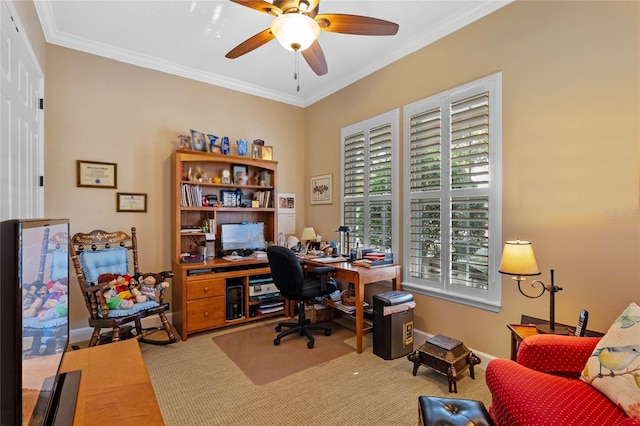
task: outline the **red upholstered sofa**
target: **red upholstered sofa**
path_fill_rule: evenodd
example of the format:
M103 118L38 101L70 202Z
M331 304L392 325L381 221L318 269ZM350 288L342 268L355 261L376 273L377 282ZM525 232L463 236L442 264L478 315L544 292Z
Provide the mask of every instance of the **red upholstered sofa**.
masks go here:
M504 359L495 359L489 362L486 371L486 382L492 395L492 401L489 411L492 418L497 425L559 426L578 425L617 425L621 426L640 425L640 419L631 419L609 399L590 385L579 379L580 374L600 338L547 335L541 334L526 338L520 345L518 352L518 362Z

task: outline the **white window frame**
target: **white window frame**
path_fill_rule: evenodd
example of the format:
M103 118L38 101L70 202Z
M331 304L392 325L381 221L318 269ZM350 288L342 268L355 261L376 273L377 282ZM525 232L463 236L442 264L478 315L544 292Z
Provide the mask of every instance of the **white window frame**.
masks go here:
M391 240L391 249L397 262L398 258L395 252L400 245L399 206L399 201L400 182L398 170L400 137L399 136L399 108L383 113L341 129L341 173L340 196L342 203L340 214L341 225L345 222L344 208L345 202L358 201L362 200L365 204L365 211L368 211L368 200L391 200L392 229ZM365 135L367 145L370 130L383 125L390 125L391 131L391 149L392 187L391 194L371 196L368 193L369 181L368 169L365 173L365 194L361 197L345 197L345 137L361 132ZM369 218L365 218L364 241L360 241L361 246L368 246L369 231L367 224ZM368 151L367 149L365 165L368 164ZM350 248L356 248L352 240Z
M403 161L404 177L403 206L405 219L403 226L403 288L410 291L495 312L499 312L501 305L501 278L498 271L502 245L502 73L499 72L483 78L410 104L403 107ZM445 261L450 253L449 228L449 218L442 218L441 239L443 257L442 272L439 282L411 276L410 271L411 241L411 200L414 199L410 186L410 160L411 116L439 107L442 111L441 136L442 149L441 158L441 205L449 204L451 198L449 189L450 183L448 168L449 152L449 109L452 102L487 92L489 97L489 186L488 190L489 204L488 280L486 289L451 284L449 266Z

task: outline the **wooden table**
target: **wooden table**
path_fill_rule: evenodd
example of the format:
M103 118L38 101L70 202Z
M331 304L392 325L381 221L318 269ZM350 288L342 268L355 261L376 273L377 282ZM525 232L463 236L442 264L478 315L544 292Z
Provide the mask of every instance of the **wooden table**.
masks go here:
M517 353L520 343L526 338L535 334L539 334L536 328L536 325L541 324L548 324L548 321L525 315L521 315L521 324L508 324L507 326L511 333L511 360L516 361L517 359ZM596 337L600 337L604 335L603 333L591 330L585 330L585 336ZM558 326L571 327L564 324L556 323Z
M60 372L80 370L81 375L74 420L74 425L96 425L100 424L127 425L165 425L163 420L143 357L137 340L132 339L68 352L64 354Z
M401 265L393 264L370 268L354 265L348 262L326 263L319 263L308 259L304 261L315 266L332 266L336 268L335 275L335 279L339 281L344 281L354 285L355 295L355 311L356 329L357 353L363 353L363 334L371 332L372 328L364 329L364 295L365 285L387 280L392 281L392 286L393 290L400 290L401 282Z
M517 359L517 352L520 344L525 338L538 333L534 324L507 324L508 327L511 333L511 360L516 361Z

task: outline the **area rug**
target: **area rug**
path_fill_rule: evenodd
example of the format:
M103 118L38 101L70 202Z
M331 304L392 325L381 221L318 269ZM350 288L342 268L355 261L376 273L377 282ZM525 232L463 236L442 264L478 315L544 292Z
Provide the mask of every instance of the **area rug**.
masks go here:
M213 342L234 362L255 385L261 386L315 366L323 364L354 351L353 347L343 341L353 335L353 331L335 323L331 323L332 334L326 337L322 331L314 332L315 346L311 350L307 346L307 339L296 334L284 337L279 346L274 345L273 341L277 334L275 330L275 324L262 325L218 336L212 338Z

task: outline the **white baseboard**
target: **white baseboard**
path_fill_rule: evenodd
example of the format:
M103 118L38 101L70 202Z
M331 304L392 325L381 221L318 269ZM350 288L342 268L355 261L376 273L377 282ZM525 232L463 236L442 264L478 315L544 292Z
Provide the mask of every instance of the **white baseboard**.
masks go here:
M93 328L89 327L82 328L70 329L70 343L72 344L80 342L89 341L93 332ZM144 328L160 326L161 322L158 316L156 315L151 317L145 318L141 321L143 329ZM172 313L168 312L166 316L169 323L172 324ZM104 331L107 332L106 328Z

